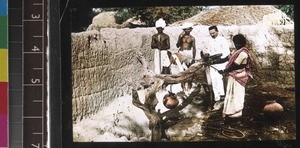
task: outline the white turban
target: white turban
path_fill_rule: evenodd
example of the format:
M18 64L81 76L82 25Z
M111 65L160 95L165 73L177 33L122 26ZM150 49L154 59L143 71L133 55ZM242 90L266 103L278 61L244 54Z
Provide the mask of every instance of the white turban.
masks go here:
M193 23L187 22L185 22L181 27L182 29L186 29L192 27L193 25Z
M166 25L165 21L161 18L159 19L155 22L155 26L156 28L160 27L165 28L166 26Z

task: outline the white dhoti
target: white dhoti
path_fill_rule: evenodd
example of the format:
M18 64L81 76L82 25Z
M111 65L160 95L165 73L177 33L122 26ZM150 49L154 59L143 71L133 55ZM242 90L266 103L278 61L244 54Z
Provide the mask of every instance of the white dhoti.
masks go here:
M234 79L233 77L229 76L228 78L227 89L225 98L224 103L223 113L223 117L227 116L226 115L230 117L238 117L242 115L242 110L244 106L245 88L244 86L243 86Z
M183 60L185 63L189 62L187 63L191 63L191 62L193 59L193 51L191 50L179 50L178 53L179 53L183 56Z
M215 101L219 101L220 100L220 96L224 96L225 95L224 86L223 77L220 73L219 75L218 71L215 69L222 70L225 69L227 62L221 64L217 64L211 65L217 69L212 68L211 66L210 66L206 68L206 73L207 81L208 85L211 85L214 93L214 99Z
M170 62L167 52L167 50L161 50L155 49L154 56L154 68L155 66L154 70L156 74L161 74L161 71L163 66L166 67L170 66Z

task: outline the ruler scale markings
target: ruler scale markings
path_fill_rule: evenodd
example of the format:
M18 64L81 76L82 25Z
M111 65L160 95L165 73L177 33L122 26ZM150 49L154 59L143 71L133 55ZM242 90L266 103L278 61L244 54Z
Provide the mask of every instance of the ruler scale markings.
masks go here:
M24 26L22 25L9 25L9 27L20 27L20 28Z
M38 145L32 144L30 145L36 148L40 148L40 143L36 144Z
M39 119L44 117L42 116L25 116L22 118L29 119L27 118L34 119Z
M23 54L43 54L43 52L23 52Z
M22 91L22 89L9 89L12 91Z
M34 6L43 6L43 3L33 3Z
M27 125L30 126L26 132L24 129L24 135L30 136L32 137L28 137L24 136L24 142L23 144L24 148L30 148L34 147L38 148L46 146L46 138L47 138L45 129L46 117L45 112L46 103L44 95L45 83L44 85L45 80L44 71L45 65L44 61L45 47L44 45L45 37L44 31L45 27L45 9L44 0L40 2L32 2L35 0L28 0L27 2L23 2L24 4L24 13L23 18L24 28L24 44L23 53L24 67L23 65L24 73L24 78L23 83L24 93L23 92L24 100L24 112L23 117ZM41 116L33 116L37 114L41 114Z
M43 70L43 68L33 68L33 70Z
M24 84L24 86L44 86L41 84Z
M43 103L43 100L33 100L34 103Z
M9 43L13 43L17 44L20 43L24 43L21 41L9 41Z

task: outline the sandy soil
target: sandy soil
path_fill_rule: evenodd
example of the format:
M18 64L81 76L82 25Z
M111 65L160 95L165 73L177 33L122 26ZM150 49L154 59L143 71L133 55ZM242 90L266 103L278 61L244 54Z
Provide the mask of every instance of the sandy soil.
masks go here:
M295 95L295 90L294 86L282 86L271 84L265 84L261 86L255 85L247 88L246 92L245 105L243 116L239 124L234 124L229 126L225 126L221 117L221 111L207 112L204 109L203 104L194 102L187 106L180 112L183 116L180 120L176 121L175 125L165 131L169 138L167 141L242 141L287 140L296 140L296 118ZM79 142L97 142L120 141L124 142L145 141L150 141L150 131L148 127L148 120L142 110L132 105L131 100L131 96L123 96L115 100L96 114L84 119L73 125L74 130L74 141ZM267 100L275 100L283 106L285 110L282 115L274 120L265 117L262 110ZM156 109L161 109L161 113L167 110L163 105L160 99ZM157 98L162 98L168 91L161 91L157 93ZM138 92L141 100L143 102L143 97L145 92L142 90ZM181 88L174 86L173 90L179 92Z
M132 105L132 97L128 95L116 99L106 107L102 109L96 114L84 119L77 123L73 124L73 135L74 141L79 142L88 142L127 141L150 141L151 132L148 127L149 126L148 121L149 121L142 110ZM185 107L181 112L184 116L188 118L193 117L198 118L202 118L203 110L201 107L196 107L192 104ZM155 109L164 112L169 110L163 106L162 100L163 96L169 92L167 91L161 91L156 94L159 101ZM175 84L171 88L174 93L183 92L179 84ZM138 91L141 102L144 102L145 90ZM167 134L174 135L179 135L177 133L182 133L170 128L167 132ZM170 86L168 86L166 90L170 90ZM182 101L180 99L180 104Z

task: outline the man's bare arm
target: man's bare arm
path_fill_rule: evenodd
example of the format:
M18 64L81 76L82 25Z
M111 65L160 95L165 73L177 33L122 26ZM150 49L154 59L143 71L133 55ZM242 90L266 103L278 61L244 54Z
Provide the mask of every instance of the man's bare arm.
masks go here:
M192 47L193 49L192 48L193 52L192 50L193 54L193 59L195 59L196 53L196 49L195 38L193 37Z
M170 39L168 35L167 38L166 45L167 43L166 49L170 49Z
M177 48L181 47L182 45L182 37L184 36L184 32L183 32L179 35L178 40L176 44Z
M157 45L155 41L155 35L152 36L151 47L152 49L157 48Z

